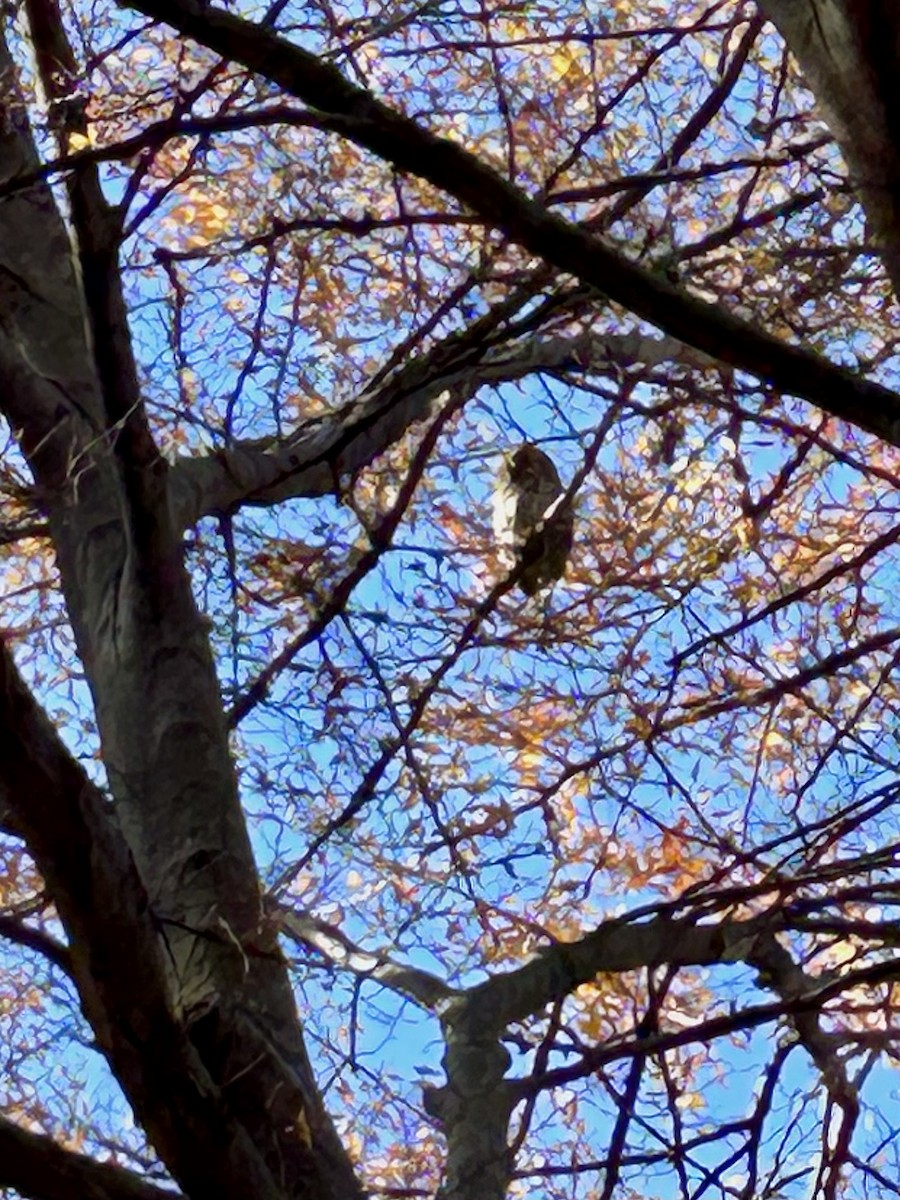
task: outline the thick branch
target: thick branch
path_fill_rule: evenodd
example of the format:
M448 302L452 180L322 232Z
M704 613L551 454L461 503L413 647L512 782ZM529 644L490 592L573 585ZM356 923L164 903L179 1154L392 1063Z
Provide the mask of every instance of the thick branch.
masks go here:
M317 1093L284 963L262 928L258 879L239 798L208 636L193 599L180 539L169 514L164 462L140 439L146 416L136 409L117 414L110 406L133 397L129 382L120 396L113 377L95 371L70 252L48 189L39 183L0 204L0 399L30 464L48 516L70 617L95 704L118 825L113 825L103 801L75 772L54 781L55 758L16 759L28 742L14 742L6 770L20 770L19 787L8 786L12 817L6 825L26 837L69 931L79 989L98 1037L158 1152L180 1185L199 1194L272 1195L282 1188L295 1196L348 1197L358 1192L352 1165ZM13 97L0 125L0 181L33 167L36 157L10 68L0 87L0 108ZM69 70L51 0L32 0L31 11L46 70ZM92 327L122 344L107 348L127 374L126 331L97 276ZM75 798L68 826L51 806L45 813L15 806L15 795L66 795L65 783ZM102 270L108 279L117 271L108 229L93 230ZM126 417L134 437L116 438ZM10 64L0 37L0 73ZM165 943L148 907L164 922ZM90 222L104 206L99 196Z
M64 1149L47 1136L27 1131L0 1115L0 1186L12 1188L31 1200L126 1200L183 1200L180 1194L158 1187L116 1164L98 1162L84 1155Z
M600 241L531 200L470 153L446 139L431 134L348 81L335 68L265 28L194 0L119 0L123 4L167 23L218 53L259 73L320 111L324 125L389 162L441 188L528 251L599 290L641 318L716 359L748 373L782 392L804 398L831 414L900 446L900 398L888 389L862 379L808 351L784 343L716 306L690 295L661 276L642 269Z
M896 293L900 297L900 93L896 84L900 61L900 13L895 0L808 0L800 5L794 0L760 0L760 7L778 29L796 59L849 166L868 220L871 241L877 246Z
M816 1064L831 1095L843 1111L841 1138L848 1140L858 1113L858 1100L839 1055L841 1039L820 1029L818 1012L829 999L860 982L896 977L897 961L879 963L848 978L817 978L806 975L775 936L785 922L785 910L777 907L752 919L700 926L690 918L657 917L641 924L612 920L576 942L549 946L519 969L492 978L445 1003L442 1015L447 1046L444 1062L448 1083L426 1093L426 1106L445 1128L448 1142L448 1168L442 1196L449 1200L497 1200L504 1195L512 1167L505 1141L509 1114L515 1099L586 1076L605 1063L635 1054L633 1044L605 1044L584 1052L577 1063L518 1082L503 1079L509 1061L499 1041L509 1024L534 1014L605 972L742 962L759 970L759 982L777 992L778 1002L701 1022L698 1028L655 1033L640 1042L641 1053L656 1052L789 1016L800 1040ZM831 1168L836 1180L841 1161L836 1154Z
M468 991L466 1003L480 1010L480 1021L498 1031L514 1021L522 1020L595 978L599 972L622 972L667 965L673 967L744 961L759 935L770 932L777 918L767 914L741 922L725 922L715 925L698 925L694 919L661 917L642 923L611 919L576 942L554 944L543 948L527 963L515 970L492 978Z
M371 953L356 945L337 927L306 912L295 912L282 904L279 908L279 921L285 932L294 939L316 950L337 967L344 968L365 979L370 979L432 1011L455 996L456 992L433 974L393 960L385 952Z
M42 930L32 928L16 917L0 913L0 938L34 951L42 955L69 975L72 971L71 956L67 947ZM3 784L0 778L0 800L3 795Z
M65 176L80 267L80 281L88 317L89 341L105 408L105 425L116 454L128 508L129 547L147 584L155 583L155 591L166 591L180 558L180 546L170 526L167 487L167 464L159 453L148 425L140 394L118 261L121 236L121 215L104 197L98 165L90 160L78 164ZM73 135L87 135L86 97L79 95L77 63L66 33L56 0L24 0L38 73L51 106L51 119L63 151Z
M569 995L578 985L590 981L602 970L621 971L660 964L712 963L744 957L764 927L764 918L729 926L699 926L689 920L658 919L639 926L612 921L575 943L550 945L518 970L495 976L444 1005L443 1020L447 1048L444 1060L447 1085L426 1092L426 1106L444 1128L448 1144L447 1172L441 1200L502 1200L514 1166L507 1144L509 1116L517 1094L515 1082L503 1079L510 1060L500 1040L510 1023L522 1019Z
M448 392L469 399L484 385L497 386L536 373L576 373L626 369L637 364L649 369L667 362L697 367L710 361L673 338L653 338L636 333L599 335L589 331L572 336L552 336L499 344L485 353L481 321L461 335L454 335L420 357L407 362L373 390L330 417L300 428L285 445L269 440L239 443L212 455L180 460L171 473L173 502L180 528L190 528L200 517L246 505L270 505L290 498L318 496L334 492L340 475L351 476L396 442L412 425L431 416Z
M156 1148L187 1190L199 1196L217 1189L222 1197L251 1195L279 1200L280 1194L246 1131L233 1119L172 1011L159 933L131 857L106 801L73 758L19 676L7 649L0 645L0 799L11 807L15 820L55 902L69 938L73 972L85 1012L97 1038Z

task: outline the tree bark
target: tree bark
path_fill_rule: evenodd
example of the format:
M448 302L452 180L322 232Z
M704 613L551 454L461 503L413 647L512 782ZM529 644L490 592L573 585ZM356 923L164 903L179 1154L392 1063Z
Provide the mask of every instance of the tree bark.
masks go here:
M104 1051L174 1177L193 1195L326 1197L343 1200L359 1193L353 1169L322 1105L307 1057L284 963L262 915L257 874L238 795L219 689L204 625L195 605L170 504L168 467L154 445L138 395L118 275L118 218L89 178L77 170L71 187L74 247L47 186L39 181L10 195L0 207L0 401L27 457L49 522L65 597L96 711L118 831L98 798L80 818L81 875L76 881L54 870L55 854L41 852L54 818L38 825L14 801L23 791L13 778L6 789L15 818L53 891L76 957L86 964L78 976L82 1001ZM85 909L98 901L104 838L110 839L110 868L133 860L131 917L157 949L144 963L147 998L131 997L144 1014L125 1012L130 998L92 985L112 977L115 952ZM0 48L4 124L0 142L0 183L32 170L36 159L7 48ZM29 9L35 34L56 63L66 63L58 12L35 0ZM105 891L107 920L127 940L125 910L119 930L111 881ZM143 1029L140 1053L127 1051L135 1020Z
M894 0L762 0L759 7L777 28L796 59L830 129L842 151L866 214L869 238L883 261L896 296L900 296L900 92L896 86L900 67L900 11Z

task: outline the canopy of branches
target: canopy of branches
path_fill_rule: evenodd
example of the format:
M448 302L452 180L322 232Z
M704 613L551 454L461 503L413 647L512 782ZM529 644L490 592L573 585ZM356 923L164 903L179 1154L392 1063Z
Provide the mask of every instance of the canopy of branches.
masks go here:
M900 1053L899 396L900 17L889 0L532 2L437 0L234 0L17 0L0 25L0 1189L13 1198L130 1200L356 1200L364 1195L448 1200L863 1197L900 1194L896 1065ZM505 495L512 540L496 539L491 507L499 471Z

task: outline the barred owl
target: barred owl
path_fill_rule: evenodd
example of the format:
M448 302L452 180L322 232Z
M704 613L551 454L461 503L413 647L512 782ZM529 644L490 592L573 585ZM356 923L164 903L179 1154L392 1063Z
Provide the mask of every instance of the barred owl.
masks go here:
M522 563L523 569L518 581L520 589L530 596L561 578L565 572L573 537L573 521L571 507L560 502L564 490L556 468L549 456L537 447L526 443L505 455L494 492L493 521L495 537L508 571Z

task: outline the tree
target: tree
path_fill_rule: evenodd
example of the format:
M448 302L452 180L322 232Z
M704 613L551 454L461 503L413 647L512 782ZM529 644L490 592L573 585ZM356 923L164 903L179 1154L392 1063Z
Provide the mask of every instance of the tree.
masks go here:
M182 0L92 6L26 0L0 46L0 404L8 434L0 475L2 936L6 1063L0 1122L0 1185L23 1197L163 1197L348 1198L365 1194L487 1200L530 1190L557 1197L881 1195L900 1190L891 1071L897 1055L897 860L896 509L900 406L896 376L890 92L875 0L845 71L824 69L835 2L812 34L775 0L765 6L796 53L851 168L851 175L775 31L751 6L529 7L275 5L263 14ZM501 453L526 441L552 450L577 528L567 580L541 601L521 597L490 536L490 487ZM859 109L877 116L861 142L849 82L861 61L876 62Z

